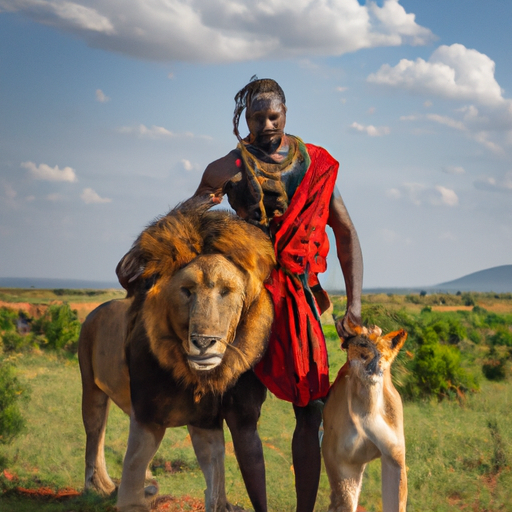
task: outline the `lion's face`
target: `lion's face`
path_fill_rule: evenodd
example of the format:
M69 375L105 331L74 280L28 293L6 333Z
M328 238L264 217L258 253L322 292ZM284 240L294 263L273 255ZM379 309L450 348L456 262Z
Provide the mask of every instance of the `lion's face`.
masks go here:
M234 342L237 329L246 300L254 299L247 296L247 276L224 256L217 254L200 256L168 279L162 278L148 291L144 307L144 322L149 336L151 348L161 363L169 362L169 367L174 369L176 365L176 345L178 341L182 358L193 372L201 373L211 371L221 364L227 351Z
M173 299L172 309L173 313L170 319L171 326L179 338L191 368L198 372L211 370L220 364L228 345L232 343L241 314L245 297L245 282L243 273L224 257L219 255L209 255L200 257L176 274L169 284L169 291Z

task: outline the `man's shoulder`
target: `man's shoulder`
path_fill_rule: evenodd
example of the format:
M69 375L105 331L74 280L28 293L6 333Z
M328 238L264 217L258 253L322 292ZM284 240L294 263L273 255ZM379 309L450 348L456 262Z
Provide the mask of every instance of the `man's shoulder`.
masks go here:
M240 165L238 161L240 157L236 150L232 150L226 155L214 161L207 166L204 172L196 194L211 193L220 193L224 188L227 182L233 178L239 171Z

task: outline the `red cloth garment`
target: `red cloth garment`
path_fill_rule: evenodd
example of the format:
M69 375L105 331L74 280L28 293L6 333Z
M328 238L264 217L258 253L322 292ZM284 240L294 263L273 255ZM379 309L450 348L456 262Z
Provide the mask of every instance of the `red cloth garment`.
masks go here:
M255 373L267 388L278 397L299 406L306 406L310 401L326 396L329 386L327 351L316 302L309 287L316 279L316 274L325 271L329 244L325 229L329 215L329 204L334 189L339 163L322 147L306 144L311 163L283 215L272 219L270 227L278 264L266 284L273 300L275 316L268 348L263 358L255 368Z

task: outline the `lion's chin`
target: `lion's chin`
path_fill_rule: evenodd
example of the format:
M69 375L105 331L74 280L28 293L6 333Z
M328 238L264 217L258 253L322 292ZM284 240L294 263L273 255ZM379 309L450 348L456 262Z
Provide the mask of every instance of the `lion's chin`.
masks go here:
M212 355L196 356L188 356L188 362L190 367L194 370L200 372L210 371L219 366L222 361L222 355L218 354L210 354Z

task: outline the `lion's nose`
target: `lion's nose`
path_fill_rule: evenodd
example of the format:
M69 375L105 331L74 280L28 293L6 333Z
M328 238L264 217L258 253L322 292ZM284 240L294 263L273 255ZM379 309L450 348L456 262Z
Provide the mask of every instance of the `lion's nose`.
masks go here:
M215 344L220 338L220 337L213 336L209 335L191 334L190 336L190 340L194 346L201 350L204 350Z

